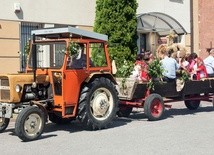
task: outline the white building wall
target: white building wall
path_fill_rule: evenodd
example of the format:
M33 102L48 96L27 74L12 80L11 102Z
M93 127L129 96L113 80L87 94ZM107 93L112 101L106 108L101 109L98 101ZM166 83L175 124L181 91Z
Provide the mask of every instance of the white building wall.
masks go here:
M93 26L95 17L96 0L0 0L0 19L20 21L36 22L43 23L48 23L63 24L74 25ZM137 0L138 4L137 14L152 12L161 12L169 15L176 19L185 29L190 34L190 0ZM14 3L20 3L21 9L20 13L14 13Z
M79 28L85 28L83 29L93 30L90 28L94 26L95 14L96 0L0 0L0 33L1 37L0 42L0 48L0 57L6 53L3 51L7 51L7 56L13 53L12 57L15 57L10 59L6 59L0 58L1 66L7 64L16 63L17 68L13 69L12 71L17 72L18 68L19 59L17 51L21 49L17 46L19 46L20 33L20 22L24 21L27 22L46 23L45 27L53 26L53 24L78 25ZM176 19L185 29L190 34L190 0L137 0L138 4L137 14L147 13L152 12L159 12L164 13ZM11 37L11 30L7 29L15 23L14 31L16 31L15 38ZM14 4L16 3L20 4L21 12L14 12ZM12 38L14 43L13 46L2 46L7 44L4 43L7 42ZM147 38L147 46L154 43L152 43L151 34ZM12 70L5 67L4 71L1 67L0 72L11 71ZM189 39L186 41L185 38L182 38L182 43L186 42L190 40ZM11 47L15 48L12 51Z
M44 23L48 23L63 24L74 25L93 26L94 21L95 17L95 12L96 0L0 0L0 19L6 20L21 21L35 22ZM21 9L21 11L16 13L14 11L14 3L20 3Z
M178 21L184 28L187 32L188 33L190 33L190 0L136 0L138 1L138 5L137 14L147 13L152 12L159 12L164 13L172 17Z

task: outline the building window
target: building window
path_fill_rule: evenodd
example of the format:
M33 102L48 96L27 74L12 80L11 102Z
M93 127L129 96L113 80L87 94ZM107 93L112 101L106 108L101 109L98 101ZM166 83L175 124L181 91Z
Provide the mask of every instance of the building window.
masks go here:
M146 46L146 42L147 44L146 40L146 36L148 35L140 33L139 34L139 39L138 37L139 46L138 44L139 50L138 54L139 53L145 52L146 49L147 51Z

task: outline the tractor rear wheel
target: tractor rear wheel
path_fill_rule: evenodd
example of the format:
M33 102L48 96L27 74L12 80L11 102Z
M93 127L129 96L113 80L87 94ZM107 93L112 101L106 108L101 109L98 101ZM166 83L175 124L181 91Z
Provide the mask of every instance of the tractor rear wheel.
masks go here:
M116 117L116 113L118 109L118 104L119 100L118 98L118 94L114 85L108 78L100 77L102 78L96 78L91 82L85 85L82 89L79 100L78 113L78 118L83 124L87 129L93 129L91 130L106 128L108 124L112 122L112 120Z
M19 114L16 120L15 127L15 132L18 137L24 141L30 141L38 139L42 133L45 125L45 116L43 111L36 106L30 106L25 108L19 113Z
M184 101L186 106L189 110L194 110L198 109L198 108L200 104L200 100L186 100Z
M7 127L10 121L10 119L8 118L4 118L0 117L0 133L2 133Z
M149 95L146 99L144 105L144 112L145 114L148 118L148 120L153 121L155 121L161 119L162 116L165 108L164 105L163 98L158 94L154 94L156 93Z

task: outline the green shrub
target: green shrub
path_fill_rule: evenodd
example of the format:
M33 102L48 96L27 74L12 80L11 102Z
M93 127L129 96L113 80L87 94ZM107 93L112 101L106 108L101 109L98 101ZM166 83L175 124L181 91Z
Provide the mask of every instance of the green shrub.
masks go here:
M108 43L109 45L109 51L111 60L115 60L118 71L116 75L116 76L121 77L125 77L129 76L133 68L133 65L135 60L135 56L137 52L137 23L136 10L138 5L136 0L97 0L96 3L96 15L95 20L94 31L97 32L108 35L109 39Z

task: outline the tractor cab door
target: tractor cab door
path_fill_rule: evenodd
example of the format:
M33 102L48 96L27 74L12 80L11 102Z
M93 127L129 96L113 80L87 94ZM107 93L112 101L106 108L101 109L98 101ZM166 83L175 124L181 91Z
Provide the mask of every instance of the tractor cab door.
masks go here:
M75 47L72 49L76 50L75 49L78 51L73 51L73 53L69 53L68 58L67 56L66 68L64 72L63 79L63 89L64 107L64 111L62 111L62 116L67 117L72 117L76 115L76 111L78 103L80 91L81 91L81 86L84 80L88 77L89 73L87 71L87 48L87 44L85 43L76 43Z
M105 44L101 42L88 42L86 43L75 43L73 47L70 49L78 49L78 51L72 51L67 58L67 65L63 76L63 95L65 103L65 109L64 113L62 113L65 117L69 117L76 116L75 111L76 113L77 105L78 107L79 96L81 92L81 85L82 87L84 81L89 77L90 73L95 72L101 73L103 71L110 71L109 63L106 58L107 58L105 51Z

